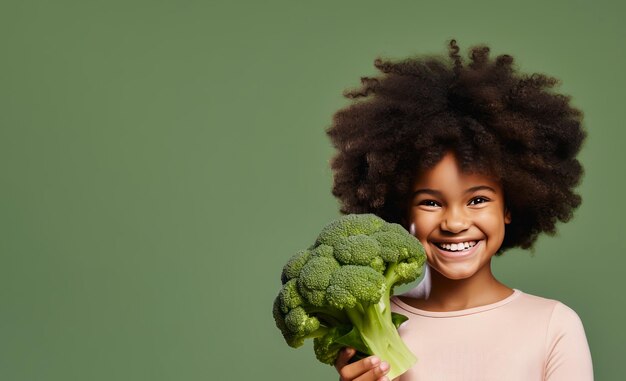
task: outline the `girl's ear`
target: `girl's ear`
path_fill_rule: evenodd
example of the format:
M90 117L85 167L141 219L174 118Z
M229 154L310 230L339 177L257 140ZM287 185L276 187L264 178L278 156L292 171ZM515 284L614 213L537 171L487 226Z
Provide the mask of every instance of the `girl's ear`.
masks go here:
M505 224L509 224L511 221L511 214L509 209L507 208L505 208L504 220Z

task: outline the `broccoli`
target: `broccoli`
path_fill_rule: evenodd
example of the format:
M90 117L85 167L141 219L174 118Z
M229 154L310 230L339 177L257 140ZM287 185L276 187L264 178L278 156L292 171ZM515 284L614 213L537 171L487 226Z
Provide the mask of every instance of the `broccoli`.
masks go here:
M308 337L314 339L314 349L316 357L320 362L333 365L341 349L349 345L358 351L357 358L375 354L390 364L391 368L388 378L392 379L407 371L417 360L404 343L397 332L397 327L408 318L391 312L389 299L396 285L412 282L420 276L426 257L419 241L398 224L389 223L372 214L350 214L342 217L325 226L312 246L295 254L284 267L281 275L282 287L274 302L273 313L276 323L288 345L295 348L300 347Z

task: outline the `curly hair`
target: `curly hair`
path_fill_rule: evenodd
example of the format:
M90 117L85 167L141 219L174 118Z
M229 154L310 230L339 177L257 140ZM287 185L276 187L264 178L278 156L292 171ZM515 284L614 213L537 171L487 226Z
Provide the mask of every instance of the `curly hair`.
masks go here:
M448 151L454 152L462 171L487 173L499 180L503 188L506 206L512 217L511 223L506 225L505 238L497 255L512 247L531 248L540 233L555 234L557 221L569 221L582 199L574 190L582 177L583 169L576 157L586 136L582 126L583 113L570 105L570 97L550 90L560 82L556 78L543 74L520 74L514 66L512 56L504 54L490 60L488 46L481 45L470 48L468 56L470 62L465 66L455 40L449 40L447 56L418 56L395 62L376 58L374 65L383 74L376 77L362 77L360 88L344 92L344 96L354 101L334 114L332 124L326 131L337 151L331 162L334 178L332 193L340 200L342 213L374 213L389 221L406 225L412 187L417 174L436 165Z

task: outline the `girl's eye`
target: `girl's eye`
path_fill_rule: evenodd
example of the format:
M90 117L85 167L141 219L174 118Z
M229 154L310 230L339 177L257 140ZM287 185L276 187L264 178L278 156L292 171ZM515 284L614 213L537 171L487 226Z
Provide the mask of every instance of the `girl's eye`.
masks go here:
M469 205L476 205L484 203L489 201L489 199L485 197L484 197L481 196L473 198L470 202Z
M440 206L439 203L433 200L422 200L424 201L420 201L419 204L420 205L431 207L436 207Z

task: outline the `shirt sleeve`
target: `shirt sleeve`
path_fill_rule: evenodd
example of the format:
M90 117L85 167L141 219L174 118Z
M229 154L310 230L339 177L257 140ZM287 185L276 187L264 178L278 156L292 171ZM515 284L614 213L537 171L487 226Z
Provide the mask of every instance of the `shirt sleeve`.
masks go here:
M546 340L547 355L544 381L593 381L593 369L591 356L583 325L579 317L574 310L560 302L555 305L548 328Z

